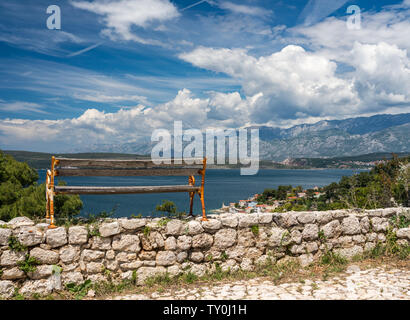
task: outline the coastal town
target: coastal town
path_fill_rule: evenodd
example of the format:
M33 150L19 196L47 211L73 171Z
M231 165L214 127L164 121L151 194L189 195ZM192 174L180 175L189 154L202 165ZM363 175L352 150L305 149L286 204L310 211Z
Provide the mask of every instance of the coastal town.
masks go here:
M247 199L229 203L229 205L222 204L222 207L219 209L213 210L214 213L255 213L272 212L283 205L288 202L297 200L301 199L305 199L309 196L309 192L313 193L311 197L318 198L325 193L320 191L319 187L315 186L313 189L305 190L297 190L300 192L286 192L286 199L282 200L276 200L271 197L267 199L266 203L261 203L260 198L261 194L255 194Z

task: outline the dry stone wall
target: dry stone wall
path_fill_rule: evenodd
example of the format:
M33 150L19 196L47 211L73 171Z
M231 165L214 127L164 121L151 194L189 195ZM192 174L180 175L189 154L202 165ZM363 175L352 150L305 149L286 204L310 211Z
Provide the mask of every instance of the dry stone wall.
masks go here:
M174 219L169 220L161 218L117 219L106 220L94 225L63 227L48 230L46 224L37 224L25 217L18 217L6 223L0 221L0 297L4 298L11 297L17 288L21 294L30 295L36 293L45 295L60 289L67 283L81 283L89 278L92 282L109 281L118 282L135 277L141 286L148 277L168 272L172 276L188 271L200 276L215 270L215 262L219 263L223 270L251 270L258 264L264 264L269 260L277 263L288 260L298 260L303 267L316 260L327 250L331 250L347 258L351 258L373 248L379 242L384 243L391 218L398 215L409 215L410 208L388 208L359 212L341 210L310 212L298 212L247 214L226 214L210 216L208 221L201 221L200 217L182 220ZM410 244L410 228L394 229L400 244ZM28 270L21 267L30 256L39 263L34 270ZM9 245L10 237L17 239L22 246L21 251L12 250Z

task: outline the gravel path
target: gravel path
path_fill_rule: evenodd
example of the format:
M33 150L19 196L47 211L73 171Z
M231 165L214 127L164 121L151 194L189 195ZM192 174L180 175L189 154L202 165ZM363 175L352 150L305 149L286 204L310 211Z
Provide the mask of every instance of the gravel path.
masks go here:
M334 300L349 299L391 299L410 300L410 270L406 269L395 269L387 270L383 267L379 267L365 270L361 270L357 265L352 265L348 267L346 272L330 278L325 281L321 280L306 280L301 282L285 283L277 285L265 278L256 278L249 280L243 280L220 284L210 285L206 285L199 288L191 286L190 288L173 291L165 289L162 293L155 292L151 294L130 294L117 296L109 299L120 300L145 300L160 299L183 300L226 300L235 299L269 300L318 299L322 300L330 299Z

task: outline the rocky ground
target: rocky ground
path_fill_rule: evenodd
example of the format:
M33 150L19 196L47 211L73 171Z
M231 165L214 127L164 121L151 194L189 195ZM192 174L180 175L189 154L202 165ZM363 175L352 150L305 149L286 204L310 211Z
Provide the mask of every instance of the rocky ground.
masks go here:
M410 300L410 270L406 268L390 268L386 265L379 266L368 269L353 264L348 267L345 272L333 276L325 280L310 279L284 283L276 285L273 281L265 278L257 278L210 285L192 285L185 288L174 289L170 288L156 292L134 294L130 293L116 296L107 297L104 299L123 300L155 300L159 299L182 300L244 300L248 299L257 300L291 300L295 299L336 300L376 299L381 300L389 299Z

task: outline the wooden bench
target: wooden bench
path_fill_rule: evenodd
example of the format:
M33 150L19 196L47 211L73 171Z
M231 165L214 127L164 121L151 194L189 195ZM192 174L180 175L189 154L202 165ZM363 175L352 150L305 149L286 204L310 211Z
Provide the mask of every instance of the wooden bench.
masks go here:
M49 228L55 228L54 211L54 195L59 194L122 194L145 193L189 192L190 201L190 209L189 214L192 215L193 204L193 200L195 193L199 195L202 207L202 220L207 221L204 200L204 189L206 165L206 158L200 159L189 159L191 164L184 163L180 164L173 163L172 160L164 161L159 166L150 160L117 160L95 159L82 159L56 158L53 156L51 160L51 169L47 170L46 177L46 220L50 222ZM188 185L142 186L59 186L55 185L55 176L188 176ZM195 176L199 174L202 178L200 186L195 186ZM198 166L198 162L203 164Z

